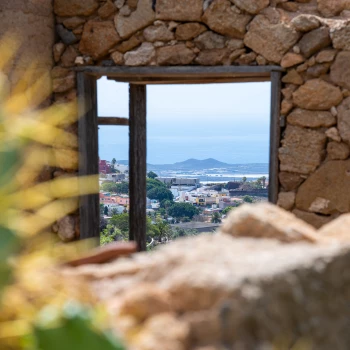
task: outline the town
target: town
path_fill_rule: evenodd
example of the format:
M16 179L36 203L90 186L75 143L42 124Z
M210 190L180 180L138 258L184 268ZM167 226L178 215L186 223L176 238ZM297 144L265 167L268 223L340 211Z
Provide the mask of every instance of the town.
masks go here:
M208 182L192 176L159 176L155 171L147 171L147 231L148 249L160 244L164 244L178 237L194 235L205 232L212 232L216 230L230 211L244 203L249 203L267 201L268 193L268 179L265 175L255 179L244 176L233 181L223 182ZM128 240L128 215L130 203L128 194L129 188L129 170L128 165L118 163L114 157L111 161L99 160L100 206L100 221L101 243L105 244L113 241Z

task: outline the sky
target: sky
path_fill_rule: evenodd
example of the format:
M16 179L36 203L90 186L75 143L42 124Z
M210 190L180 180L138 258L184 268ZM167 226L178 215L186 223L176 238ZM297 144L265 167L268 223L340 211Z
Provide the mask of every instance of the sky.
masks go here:
M270 82L262 83L238 83L191 85L147 85L147 162L151 164L170 164L192 158L201 159L212 158L232 164L253 163L267 163L269 152L270 92ZM98 112L100 116L111 116L128 117L128 84L111 81L101 77L98 81ZM101 159L111 160L113 158L120 160L128 159L128 126L99 126L99 153Z

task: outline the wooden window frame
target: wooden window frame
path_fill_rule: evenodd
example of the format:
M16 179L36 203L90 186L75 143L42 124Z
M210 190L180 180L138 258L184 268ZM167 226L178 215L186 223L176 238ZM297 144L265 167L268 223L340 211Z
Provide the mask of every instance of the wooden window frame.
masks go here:
M130 181L129 185L130 197L130 240L135 240L140 251L146 249L146 86L152 84L200 84L250 82L271 82L270 135L269 186L269 202L277 203L279 189L278 172L279 168L278 149L280 145L281 128L282 124L280 117L281 73L283 69L277 66L231 66L209 67L197 66L175 67L94 67L88 66L77 68L77 77L79 124L79 175L99 174L98 163L98 125L129 125L129 171ZM115 117L99 117L97 113L97 79L103 76L116 81L129 83L129 118ZM80 202L80 239L99 237L99 193L81 197Z

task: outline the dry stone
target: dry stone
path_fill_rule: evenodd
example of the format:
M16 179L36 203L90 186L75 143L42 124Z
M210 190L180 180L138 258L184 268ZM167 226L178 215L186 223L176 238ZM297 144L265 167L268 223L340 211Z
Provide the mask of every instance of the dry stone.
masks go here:
M279 208L271 204L263 203L265 204L243 205L230 213L222 225L220 229L221 232L236 237L248 237L273 238L283 242L295 242L300 241L315 242L317 241L317 237L313 228L300 220L296 219L294 215Z
M63 21L63 25L67 28L71 30L72 30L82 25L86 22L86 19L81 17L69 17Z
M186 0L156 0L156 15L157 19L163 20L182 21L200 21L202 15L203 9L203 0L194 0L190 1Z
M107 2L99 8L98 13L99 17L103 19L106 19L112 16L117 10L116 6L115 6L111 0L107 0Z
M336 106L342 101L343 97L340 89L320 79L313 79L308 81L297 90L293 94L293 100L295 104L299 107L304 109L319 110L329 110L332 106Z
M306 129L296 126L288 125L286 129L285 136L282 142L282 146L279 150L280 168L281 171L304 174L312 173L320 164L324 156L324 151L327 137L324 133L310 129Z
M326 47L330 45L331 41L329 31L329 29L325 27L321 27L310 32L304 35L298 44L302 54L307 58L311 57L312 55Z
M284 68L288 68L296 65L301 63L305 60L303 56L299 54L293 53L288 53L282 58L281 65Z
M304 180L301 176L300 174L293 173L287 172L283 172L283 171L279 173L279 180L282 187L285 191L291 191L296 189Z
M350 8L350 4L349 0L318 0L318 8L321 14L326 17L331 17L335 16L339 14L344 10Z
M211 31L206 31L206 32L198 36L194 41L197 47L201 49L201 50L208 49L221 49L225 47L225 37L218 34L214 33Z
M58 35L64 44L69 45L73 44L79 41L79 40L74 33L67 29L61 24L57 24L59 25L56 25L56 31Z
M54 0L54 11L56 15L64 17L83 16L87 16L92 15L99 6L98 1L96 0Z
M160 25L149 26L144 30L143 35L146 40L150 42L161 41L166 41L164 42L170 41L174 39L174 33L169 30L165 24Z
M330 112L326 111L313 111L297 108L288 115L287 120L289 124L298 126L303 127L315 128L324 127L330 127L336 124L336 119Z
M327 215L339 212L340 213L350 212L350 160L336 160L332 161L329 161L324 164L301 185L297 193L296 200L296 207L301 210L314 212Z
M114 21L116 29L120 36L124 39L129 37L133 34L139 30L144 28L149 25L152 24L155 19L155 14L152 8L152 0L139 0L136 10L132 12L129 16L124 16L120 13L116 15Z
M63 43L58 43L54 45L53 50L53 54L54 60L56 63L59 62L60 59L65 49L65 44Z
M246 27L250 20L252 16L243 14L237 13L231 8L232 4L229 0L217 0L213 2L205 12L202 19L212 30L218 33L232 37L242 39L246 32Z
M295 209L292 211L295 216L309 224L317 229L319 229L320 228L334 219L334 216L329 216L321 215L304 211L298 210L299 209Z
M242 40L236 39L229 39L231 40L227 40L226 43L227 48L233 51L239 49L244 48L244 44Z
M124 57L125 61L125 65L130 66L143 66L149 64L152 59L155 58L156 52L154 47L151 43L147 43L145 42L137 49L136 50L125 53Z
M347 89L350 89L350 52L348 51L339 52L334 63L332 64L331 69L330 77L333 82L338 85Z
M181 24L176 27L176 39L179 40L190 40L196 37L206 31L207 29L205 26L199 23L194 22L192 23L187 23Z
M295 196L296 198L295 192L280 192L278 196L278 198L277 205L282 208L289 211L293 208L295 201Z
M78 54L76 50L73 46L68 46L64 52L61 57L61 65L64 67L70 67L74 66L76 57L78 56Z
M249 29L244 39L244 43L255 52L258 53L264 57L269 61L276 63L280 63L285 53L291 49L299 39L300 34L291 27L283 23L275 24L271 24L265 16L259 15L254 18L254 19L249 26Z
M324 50L318 53L316 57L316 62L319 63L325 63L332 62L334 59L337 53L337 50L327 49L328 50Z
M161 47L157 49L157 61L159 65L187 65L191 63L194 59L196 55L194 54L192 50L188 48L183 44L176 44L178 45Z
M75 73L68 70L68 69L60 67L56 66L58 67L54 67L51 73L52 79L52 86L53 92L58 93L66 92L67 91L75 87L76 80L75 75Z
M344 143L338 142L329 142L327 146L327 153L330 159L335 160L344 160L348 158L350 154L350 149L348 145Z
M322 239L323 238L326 240L334 240L337 242L341 241L342 242L346 242L346 243L350 242L350 214L343 214L331 222L328 223L321 228L318 232L318 233Z
M341 138L338 129L335 127L331 127L333 128L327 129L325 133L328 138L334 141L339 142L341 141Z
M301 75L295 69L291 69L284 77L283 75L282 82L284 83L297 85L301 85L305 82L304 81Z
M350 50L350 24L339 29L336 29L331 32L331 36L334 48L339 49L346 50Z
M58 220L57 225L58 223L58 235L63 242L67 242L71 241L75 239L75 218L72 216L67 216L63 218Z
M117 51L116 51L111 54L111 58L116 65L123 65L124 61L124 59L123 54Z
M80 40L79 51L82 53L90 56L94 59L99 59L106 55L111 48L121 41L121 39L116 31L114 26L112 22L107 21L105 22L89 21L85 24L81 42Z
M243 54L235 61L235 62L239 64L240 65L246 65L244 66L250 65L255 61L257 56L254 52L249 52L251 53Z
M119 52L124 53L133 49L141 44L141 40L139 39L138 35L135 35L130 38L131 39L126 40L119 44L116 48Z
M201 52L200 52L195 60L198 64L206 66L221 65L225 63L229 57L230 52L227 48L223 48L221 49L202 50Z
M238 8L251 14L256 14L258 13L269 5L270 1L271 0L231 0Z
M308 32L319 27L320 27L321 24L317 17L309 15L302 14L292 19L291 23L295 28L297 30L301 32Z
M306 74L308 78L317 78L321 76L323 76L329 71L330 65L329 63L326 63L322 64L316 64L312 66L307 69Z
M350 97L347 97L338 108L338 125L339 133L341 137L344 141L350 145Z

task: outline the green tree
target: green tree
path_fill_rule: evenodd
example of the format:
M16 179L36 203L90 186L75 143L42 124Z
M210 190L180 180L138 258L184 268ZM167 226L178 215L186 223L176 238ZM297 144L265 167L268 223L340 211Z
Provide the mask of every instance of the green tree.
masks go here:
M115 226L111 224L108 224L106 228L101 232L100 237L100 244L103 245L116 241L124 241L128 240L128 235Z
M102 190L108 192L123 194L128 194L129 190L129 184L126 182L116 183L110 182L106 182L101 185Z
M247 182L247 177L244 176L242 179L242 182L245 182L243 183Z
M194 236L198 235L198 231L193 229L186 229L178 228L174 228L171 235L172 239L182 238L183 237Z
M152 179L156 179L154 178L158 177L158 175L152 171L150 171L149 173L148 171L147 177Z
M233 208L234 210L234 207L233 206L230 206L226 207L226 208L222 210L222 214L225 215L229 213Z
M211 221L213 223L221 223L221 217L219 212L215 212L212 214Z
M192 219L194 215L198 215L199 213L199 209L193 206L192 204L188 203L175 203L168 209L168 214L173 217L178 218L188 217Z
M157 179L147 178L146 182L147 190L148 191L154 188L167 188L165 184L158 180Z
M102 203L100 203L99 207L100 205L100 215L103 215L104 213L104 204Z
M158 240L157 241L161 243L165 237L166 240L167 239L169 239L171 232L171 228L168 222L164 220L159 216L157 216L156 221L153 225L152 232L154 238Z
M129 232L129 215L126 213L120 213L122 214L113 215L111 219L110 220L110 224L121 230L123 234Z
M150 199L154 199L160 201L160 202L165 200L172 201L173 201L173 196L172 192L165 188L160 187L156 187L154 188L153 188L147 192L147 197Z
M247 195L243 197L243 201L247 203L253 203L253 198L251 196Z

